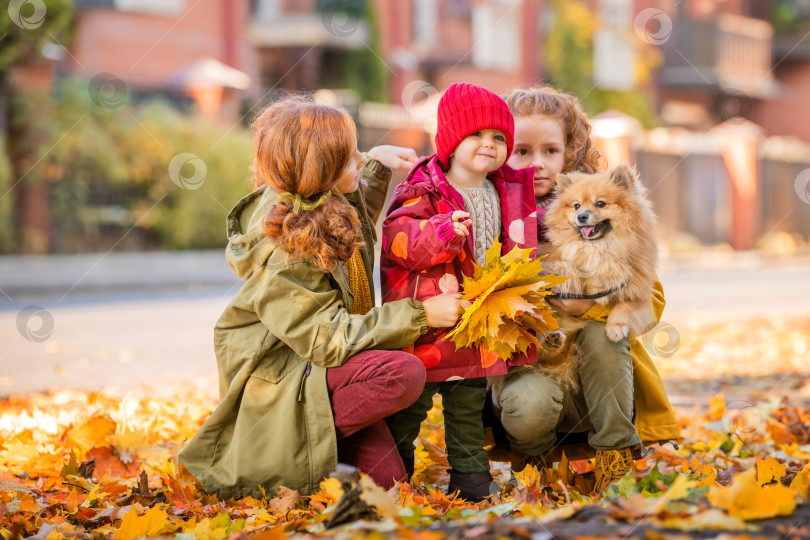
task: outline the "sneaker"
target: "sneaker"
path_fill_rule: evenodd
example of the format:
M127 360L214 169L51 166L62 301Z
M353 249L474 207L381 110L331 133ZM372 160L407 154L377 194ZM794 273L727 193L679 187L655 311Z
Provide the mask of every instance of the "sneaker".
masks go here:
M602 450L596 450L595 464L594 468L596 481L594 491L600 494L604 492L610 484L620 479L633 469L634 462L630 446L618 449Z
M459 492L459 497L472 502L479 502L493 494L493 489L497 490L497 484L495 484L489 470L481 472L469 473L465 473L450 469L450 480L447 493L451 494L457 491Z

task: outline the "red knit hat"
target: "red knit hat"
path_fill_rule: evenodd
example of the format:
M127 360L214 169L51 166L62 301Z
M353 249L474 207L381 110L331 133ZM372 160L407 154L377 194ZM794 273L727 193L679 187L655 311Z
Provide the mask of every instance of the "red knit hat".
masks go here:
M441 98L438 107L438 125L435 140L439 161L443 167L449 166L449 157L464 138L477 131L485 129L497 129L505 135L507 144L507 161L512 152L514 137L514 121L512 113L504 100L493 92L475 84L465 83L455 83L448 88Z

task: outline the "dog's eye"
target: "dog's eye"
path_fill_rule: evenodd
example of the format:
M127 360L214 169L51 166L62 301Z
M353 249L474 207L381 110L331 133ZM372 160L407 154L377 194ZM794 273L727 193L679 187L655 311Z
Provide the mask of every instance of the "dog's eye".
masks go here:
M605 202L600 200L595 203L595 206L599 208L602 208L606 206L606 204Z
M574 209L577 210L579 209L581 205L579 203L575 203L574 205Z

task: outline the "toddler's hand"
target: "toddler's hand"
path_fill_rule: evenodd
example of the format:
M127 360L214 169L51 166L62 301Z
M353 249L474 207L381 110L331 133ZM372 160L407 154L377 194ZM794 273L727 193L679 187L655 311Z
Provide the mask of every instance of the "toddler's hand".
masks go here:
M471 221L469 218L470 214L461 210L452 212L451 218L454 230L457 236L465 237L469 235L469 228L471 225Z
M418 156L412 148L401 147L389 145L381 145L374 147L368 151L368 157L378 161L385 166L394 170L400 170L406 173L417 160Z
M470 306L471 302L461 299L461 293L445 293L429 298L422 301L426 314L428 327L452 327L466 308Z

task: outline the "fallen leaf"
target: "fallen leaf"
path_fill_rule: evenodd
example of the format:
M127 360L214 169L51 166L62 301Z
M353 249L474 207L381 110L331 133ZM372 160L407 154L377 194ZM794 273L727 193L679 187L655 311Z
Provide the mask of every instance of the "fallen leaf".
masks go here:
M752 468L734 478L731 485L727 487L711 487L707 497L713 506L724 509L732 515L745 520L763 519L783 515L790 515L796 506L795 495L792 490L780 484L761 486L756 482L756 472Z
M769 456L765 459L756 458L757 478L757 483L761 485L767 484L773 481L778 481L786 475L786 466L771 456Z
M123 516L121 525L114 535L115 540L133 540L145 536L157 536L164 532L166 532L170 525L168 515L165 510L157 507L153 507L143 515L139 515L135 506L130 511Z
M278 496L268 501L268 507L273 511L279 513L284 513L296 507L296 506L302 499L302 497L298 491L281 486L278 491Z
M116 423L109 417L102 415L98 415L91 418L77 426L73 426L67 429L64 436L65 446L78 450L79 455L83 455L86 451L95 446L105 446L111 443L111 437L115 433Z

